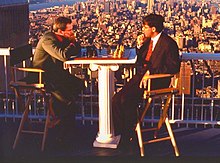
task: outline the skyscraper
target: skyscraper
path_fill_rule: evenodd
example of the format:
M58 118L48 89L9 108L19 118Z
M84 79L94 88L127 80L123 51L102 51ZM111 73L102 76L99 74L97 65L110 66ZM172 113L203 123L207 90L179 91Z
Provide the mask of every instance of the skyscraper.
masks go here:
M0 37L0 47L13 47L18 46L24 44L28 42L29 26L29 11L28 0L3 0L5 1L0 1Z
M104 11L107 13L111 12L110 11L110 1L109 0L105 0L104 3Z
M148 13L152 13L153 11L154 4L154 0L148 0L147 3L147 9Z
M174 0L168 0L167 3L169 6L173 6L174 4Z
M139 1L143 4L147 4L147 0L141 0Z

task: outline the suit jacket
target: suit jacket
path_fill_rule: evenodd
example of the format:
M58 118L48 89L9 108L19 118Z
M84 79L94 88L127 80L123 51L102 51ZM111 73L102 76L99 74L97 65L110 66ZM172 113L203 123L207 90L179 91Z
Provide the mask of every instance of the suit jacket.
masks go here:
M37 45L33 59L33 67L38 68L45 70L45 73L43 73L43 80L45 81L47 88L51 91L60 91L65 97L70 96L70 93L72 93L77 90L78 91L83 88L83 83L81 80L70 74L68 70L64 70L63 67L63 62L67 60L72 56L80 54L80 46L78 43L70 44L70 41L66 38L62 36L56 35L55 33L51 32L46 32L39 41Z
M33 60L33 67L40 68L44 70L45 70L45 75L46 79L53 78L51 79L66 77L66 75L69 75L68 71L63 70L63 62L69 59L72 55L76 55L79 54L80 48L80 47L77 43L76 46L70 45L70 41L64 37L55 35L55 33L51 32L46 32L39 41L36 48Z
M148 49L150 41L150 39L148 39L144 42L143 46L139 49L137 49L137 54L138 58L137 62L139 74L143 75L142 76L141 78L142 78L146 71L149 70L151 75L152 74L163 74L167 73L172 74L178 73L180 70L180 61L178 47L176 42L170 37L166 34L162 32L162 33L154 49L150 58L149 62L145 61L145 59ZM170 82L170 78L165 78L167 79L153 80L152 85L152 89L160 87L167 87L167 86Z

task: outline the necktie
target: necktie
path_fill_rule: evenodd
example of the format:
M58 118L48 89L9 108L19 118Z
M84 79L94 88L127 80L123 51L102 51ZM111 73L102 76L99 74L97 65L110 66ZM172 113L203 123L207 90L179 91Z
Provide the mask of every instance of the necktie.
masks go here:
M149 61L152 53L153 44L153 40L151 40L149 46L147 54L145 60L148 61Z

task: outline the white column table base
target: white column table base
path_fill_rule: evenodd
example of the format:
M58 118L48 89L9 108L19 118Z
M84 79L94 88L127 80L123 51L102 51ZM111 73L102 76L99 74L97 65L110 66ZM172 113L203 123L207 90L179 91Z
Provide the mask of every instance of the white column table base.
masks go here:
M98 65L98 79L99 99L99 130L96 139L93 144L94 147L96 147L117 148L117 144L118 145L120 140L120 136L114 136L114 133L112 119L112 113L111 115L112 107L111 100L114 93L114 72L118 69L117 65L110 66L106 65Z

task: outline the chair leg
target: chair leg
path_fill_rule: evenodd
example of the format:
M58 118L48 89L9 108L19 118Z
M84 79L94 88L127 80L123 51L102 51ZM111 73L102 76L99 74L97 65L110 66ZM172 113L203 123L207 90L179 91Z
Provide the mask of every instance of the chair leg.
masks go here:
M44 129L43 136L41 148L41 151L44 151L45 143L48 132L48 128L50 121L50 112L48 108L47 113Z
M25 121L27 120L29 111L28 108L26 108L22 116L22 118L17 132L15 140L13 145L13 149L15 149L17 144L20 137L20 135L23 129Z
M171 139L171 142L173 146L174 150L176 156L179 156L179 151L174 137L171 126L169 122L168 117L166 117L165 122L169 135Z
M140 151L141 157L145 156L144 155L144 147L142 138L142 134L141 131L140 122L138 122L136 128L136 129L138 140Z
M47 111L45 123L42 142L41 149L41 151L44 151L46 139L48 132L48 128L49 128L51 124L49 123L51 123L50 118L51 115L53 119L55 116L55 114L52 108L52 99L50 96L49 99L47 98L45 93L44 92L44 97L46 100L46 105Z
M158 123L158 131L162 126L162 125L164 122L167 116L167 113L171 99L171 95L170 97L169 95L166 101L165 106L161 109L163 109L162 114Z
M50 112L50 115L53 117L51 118L56 118L52 105L52 97L49 97L49 108L48 108Z
M147 111L150 107L152 100L152 98L148 98L148 100L143 112L141 114L140 121L142 122L143 121Z
M141 127L141 123L144 119L145 115L147 111L150 107L151 101L152 103L152 98L148 98L148 101L145 107L143 113L142 111L140 118L139 116L140 120L139 118L137 125L136 126L136 131L138 139L139 146L140 150L141 157L145 156L144 155L144 146L142 136ZM139 114L138 110L137 113Z
M23 113L21 121L17 132L15 140L13 145L13 149L15 149L19 138L22 131L23 130L25 121L28 119L29 109L28 107L30 102L31 102L31 100L32 96L31 95L28 97L27 104L26 102L24 113ZM32 92L30 93L32 94Z
M43 95L45 100L46 100L46 106L47 110L45 123L44 126L44 131L34 131L30 130L28 131L24 131L24 123L30 119L28 119L29 109L29 105L33 96L33 90L31 90L24 108L25 108L24 112L23 112L21 120L18 131L17 132L15 140L13 146L13 148L14 150L18 142L20 135L22 132L23 131L27 133L34 133L43 134L43 137L41 145L41 151L44 151L46 139L48 132L48 128L53 127L60 122L56 119L55 114L52 107L52 101L51 97L46 97L46 95L44 91L41 91L42 95ZM51 119L50 121L51 116L55 121L56 122L51 123Z
M159 131L164 123L167 116L167 113L171 99L171 95L170 97L169 95L164 106L162 106L162 115L160 117L159 121L157 125L157 130L155 130L154 134L154 138L157 138L158 131Z

